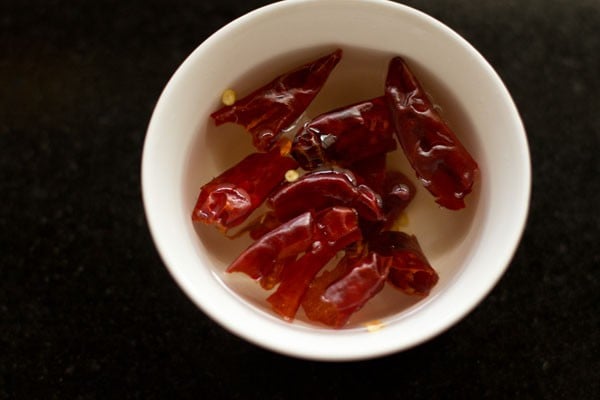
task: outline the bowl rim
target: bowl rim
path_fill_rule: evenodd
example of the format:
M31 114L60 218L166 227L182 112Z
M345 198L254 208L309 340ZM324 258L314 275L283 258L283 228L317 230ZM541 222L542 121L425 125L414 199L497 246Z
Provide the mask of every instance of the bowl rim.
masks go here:
M299 358L323 361L352 361L379 357L409 349L429 340L450 328L471 312L492 290L508 267L517 249L525 228L529 211L531 192L531 161L525 130L514 101L498 74L479 52L461 36L443 23L429 15L412 7L385 0L328 0L328 4L343 3L356 3L365 6L369 4L404 13L434 26L467 48L481 66L487 69L488 76L493 79L509 104L519 131L515 133L520 141L521 157L523 172L519 213L520 226L516 226L508 246L513 250L505 256L504 268L496 270L496 274L488 279L488 284L478 289L477 293L472 295L466 305L442 318L433 329L426 327L421 334L398 341L394 329L384 329L377 331L377 341L366 335L352 335L352 330L313 330L283 322L274 317L245 312L232 306L227 309L235 315L226 315L222 312L217 312L204 301L210 295L221 295L214 290L199 297L197 288L193 287L174 267L176 261L164 240L159 215L152 196L153 178L151 172L153 137L160 109L167 103L172 89L182 72L198 58L203 49L257 17L282 12L287 9L317 3L322 0L285 0L263 6L233 20L212 34L193 51L176 70L163 90L153 111L143 145L141 176L143 205L152 239L164 264L171 275L188 297L206 314L232 333L254 344L278 353ZM230 300L237 303L247 310L247 306L238 299L238 295L230 291ZM245 324L240 324L236 317L246 318ZM425 307L419 312L430 313ZM348 345L342 348L338 341Z

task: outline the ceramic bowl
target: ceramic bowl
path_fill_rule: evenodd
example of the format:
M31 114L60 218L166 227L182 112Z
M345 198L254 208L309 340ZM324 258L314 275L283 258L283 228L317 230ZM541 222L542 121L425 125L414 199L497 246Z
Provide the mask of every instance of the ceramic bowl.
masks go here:
M161 94L148 127L142 159L142 191L148 225L160 255L176 282L204 313L231 332L255 344L286 355L308 359L336 361L371 358L401 351L427 341L461 320L490 292L507 268L518 245L526 221L530 195L530 161L525 131L511 96L495 71L469 43L442 23L421 12L393 2L374 0L288 0L257 9L226 25L206 40L181 64ZM308 111L307 116L382 94L387 63L394 55L402 55L442 111L442 115L480 165L480 177L468 199L466 208L458 212L439 208L427 191L418 185L417 196L407 210L403 229L415 234L441 279L428 297L418 300L387 287L352 318L346 328L336 330L310 323L301 313L291 324L273 314L265 300L268 294L243 274L226 274L226 266L251 242L246 237L230 241L213 228L194 224L190 218L200 187L252 151L250 136L238 125L214 126L208 115L220 106L221 92L230 87L243 95L276 76L339 47L345 55ZM390 164L415 177L400 150L392 155Z

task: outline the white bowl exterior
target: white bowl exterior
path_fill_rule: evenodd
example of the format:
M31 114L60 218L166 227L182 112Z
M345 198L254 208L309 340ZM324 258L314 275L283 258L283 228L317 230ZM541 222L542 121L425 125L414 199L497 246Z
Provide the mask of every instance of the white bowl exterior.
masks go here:
M439 22L416 10L392 2L376 0L288 0L258 9L228 24L205 41L182 64L170 81L158 101L147 132L142 164L142 190L149 227L161 257L174 278L192 300L209 316L237 335L268 349L297 357L324 360L353 360L380 356L412 347L444 331L472 310L490 291L508 266L520 239L527 217L531 180L529 153L525 132L512 99L498 76L480 54L460 36ZM218 278L210 267L212 261L199 242L189 216L198 193L185 182L194 172L187 171L190 152L213 110L218 106L216 94L223 92L223 82L231 82L243 73L276 57L282 53L326 45L361 47L406 56L429 69L432 75L438 77L467 111L480 143L476 156L481 168L481 193L470 236L472 249L454 282L413 312L386 324L385 328L371 333L364 329L332 330L284 322L273 316L250 307ZM214 173L220 168L207 158L202 166Z

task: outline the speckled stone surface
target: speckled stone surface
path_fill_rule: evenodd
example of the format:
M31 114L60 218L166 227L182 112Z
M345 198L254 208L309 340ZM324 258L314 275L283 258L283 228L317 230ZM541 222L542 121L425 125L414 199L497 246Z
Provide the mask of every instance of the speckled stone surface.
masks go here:
M469 40L495 67L514 97L529 135L533 169L533 188L530 217L523 239L509 270L487 299L460 323L429 342L405 352L374 360L343 364L310 362L274 354L241 340L212 322L184 296L160 261L147 229L140 194L140 161L144 134L154 105L164 85L180 63L200 43L223 24L268 1L89 1L3 1L0 9L0 399L79 399L228 398L243 399L344 398L415 399L448 398L587 399L600 398L599 240L600 36L600 4L597 0L411 1L407 3L441 20Z

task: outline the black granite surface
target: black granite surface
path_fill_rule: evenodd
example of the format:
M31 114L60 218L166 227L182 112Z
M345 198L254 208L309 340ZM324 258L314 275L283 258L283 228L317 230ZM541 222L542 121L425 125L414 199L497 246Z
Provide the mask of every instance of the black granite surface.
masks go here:
M435 339L409 351L374 360L351 363L317 363L288 358L248 344L212 322L185 297L161 263L147 230L140 194L141 148L152 109L164 85L183 59L210 34L234 18L269 1L214 0L208 1L1 1L0 12L0 399L83 399L222 398L251 399L328 398L430 399L437 398L600 399L599 239L600 37L600 2L596 0L451 0L406 2L443 21L470 41L494 66L513 95L528 132L533 168L533 187L530 217L521 245L506 275L485 301L463 321Z

